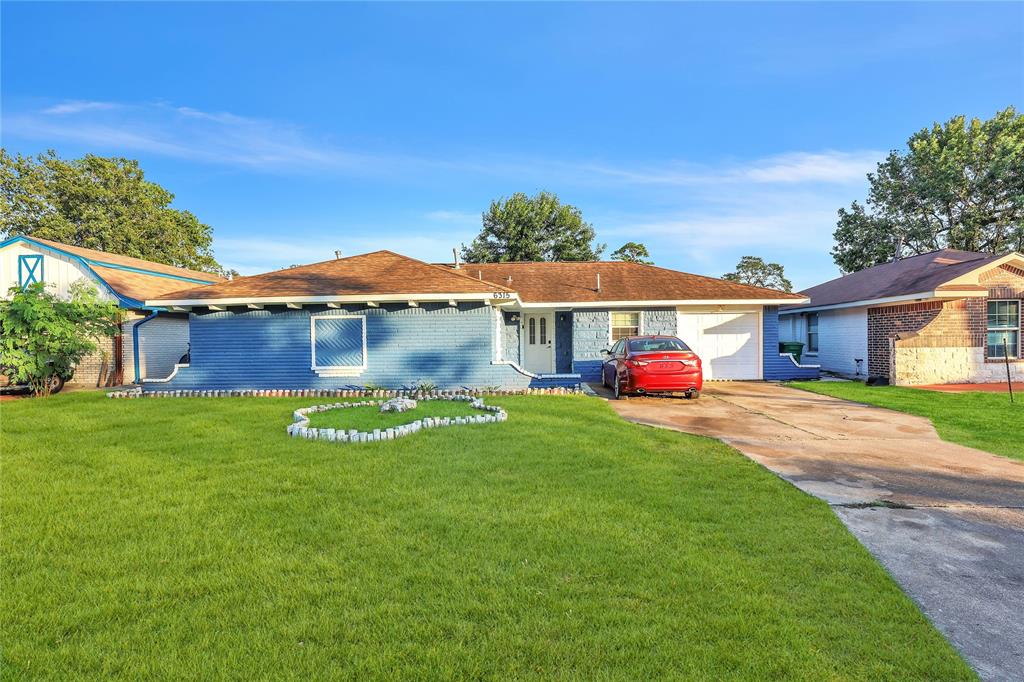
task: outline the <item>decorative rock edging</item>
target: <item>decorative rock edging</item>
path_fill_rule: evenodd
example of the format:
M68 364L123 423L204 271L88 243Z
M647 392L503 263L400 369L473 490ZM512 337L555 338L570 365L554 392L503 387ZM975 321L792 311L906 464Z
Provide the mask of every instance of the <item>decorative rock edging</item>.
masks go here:
M456 391L433 391L427 392L410 389L395 390L339 389L258 389L236 390L151 390L143 391L141 386L129 389L111 391L106 394L108 398L130 399L139 398L206 397L369 397L380 398L407 397L419 400L446 399L458 395L465 395L478 397L487 396L532 395L570 395L584 392L580 387L527 388L523 389L471 389Z
M462 417L428 417L416 420L408 424L370 431L365 431L310 427L309 414L354 407L380 406L387 401L367 401L327 404L298 409L293 412L293 423L286 428L288 435L295 438L345 443L373 442L394 439L410 435L424 429L473 424L495 423L507 421L508 415L501 407L485 405L481 398L466 394L457 394L448 396L433 396L420 398L421 401L439 400L462 401L469 402L471 408L492 413L485 415L477 415Z

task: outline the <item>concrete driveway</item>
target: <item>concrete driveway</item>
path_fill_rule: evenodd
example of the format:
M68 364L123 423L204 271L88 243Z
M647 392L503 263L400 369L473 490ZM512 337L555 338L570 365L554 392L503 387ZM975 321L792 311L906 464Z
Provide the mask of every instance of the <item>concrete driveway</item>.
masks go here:
M1024 463L942 441L927 419L766 383L735 382L710 384L698 402L672 398L634 398L610 403L626 420L721 439L801 489L829 503L854 535L874 554L929 617L986 680L1022 680L1024 668Z

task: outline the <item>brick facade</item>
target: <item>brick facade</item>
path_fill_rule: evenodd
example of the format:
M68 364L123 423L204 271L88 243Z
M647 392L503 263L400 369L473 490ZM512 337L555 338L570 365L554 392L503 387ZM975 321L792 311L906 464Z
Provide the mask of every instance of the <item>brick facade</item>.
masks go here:
M980 282L989 289L987 297L942 301L936 301L872 308L868 308L868 372L871 377L900 378L909 383L908 376L925 381L930 376L940 379L950 372L957 376L957 381L989 381L994 373L975 366L977 358L986 364L1003 363L1001 359L987 359L987 304L989 299L1024 299L1024 271L1010 266L1002 266L982 275ZM907 362L921 362L925 357L941 366L922 370L895 367L898 357ZM975 368L969 371L952 367L959 364ZM1019 372L1024 362L1017 360L1014 370Z

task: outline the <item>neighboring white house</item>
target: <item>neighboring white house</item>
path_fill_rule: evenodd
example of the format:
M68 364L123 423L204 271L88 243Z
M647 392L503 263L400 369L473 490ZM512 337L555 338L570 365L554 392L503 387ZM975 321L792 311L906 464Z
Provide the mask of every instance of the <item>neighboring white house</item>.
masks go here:
M101 298L116 302L123 310L121 333L113 338L99 340L97 351L86 358L77 366L72 382L84 385L104 386L135 382L141 378L161 378L170 375L176 362L188 351L188 320L186 315L166 313L144 303L146 299L189 287L223 281L224 277L101 251L68 245L33 237L16 236L0 243L0 295L6 297L9 289L43 281L57 295L66 296L75 282L86 281L95 286ZM135 352L137 338L139 353Z
M976 383L1006 381L1007 363L1014 381L1024 380L1021 331L1021 311L1024 304L1024 255L1015 252L1004 256L944 249L865 269L802 291L811 302L780 309L779 340L805 343L803 358L821 365L822 370L846 376L883 378L897 384Z

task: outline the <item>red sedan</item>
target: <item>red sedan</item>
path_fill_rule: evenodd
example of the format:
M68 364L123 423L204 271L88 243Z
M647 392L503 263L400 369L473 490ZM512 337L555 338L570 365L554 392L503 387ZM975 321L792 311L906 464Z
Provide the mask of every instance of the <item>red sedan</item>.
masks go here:
M685 392L688 399L697 398L702 387L702 370L700 358L680 339L670 336L634 336L620 339L608 350L603 351L607 356L602 365L602 381L605 386L613 389L616 400L626 393L656 393Z

